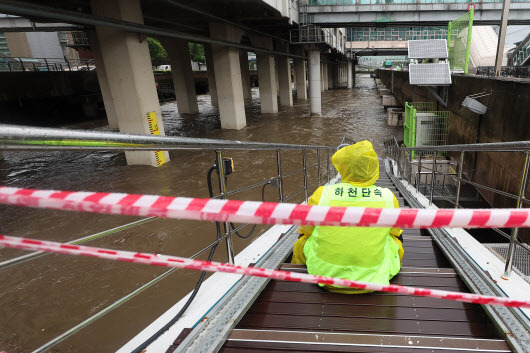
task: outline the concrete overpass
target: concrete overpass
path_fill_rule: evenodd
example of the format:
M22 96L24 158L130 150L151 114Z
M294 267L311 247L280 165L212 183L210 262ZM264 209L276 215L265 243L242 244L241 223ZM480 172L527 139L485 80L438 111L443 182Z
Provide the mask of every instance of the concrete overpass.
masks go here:
M302 7L301 12L307 13L309 23L330 27L378 26L377 27L402 25L417 26L443 26L464 14L468 11L468 3L456 0L430 0L310 0ZM475 2L474 24L481 25L498 25L501 19L502 1L497 0L493 2L485 2L479 1ZM530 24L530 1L511 1L508 25L525 25Z
M44 2L40 0L0 0L0 13L23 17L34 23L64 23L82 27L87 32L95 63L96 71L110 127L126 133L165 135L146 36L154 37L160 40L168 54L172 70L173 85L180 114L195 114L199 112L193 79L188 42L204 44L208 73L208 82L212 105L218 108L222 129L240 129L246 126L245 101L251 100L248 52L256 53L261 113L274 114L285 107L293 105L293 76L295 77L296 99L310 101L310 114L321 114L321 92L342 84L352 88L352 63L347 61L344 55L345 31L336 28L324 31L318 28L311 32L315 37L298 36L298 42L293 44L290 39L290 31L297 28L298 16L297 0L239 0L184 2L173 0L57 0ZM126 152L127 162L133 164L161 165L154 152ZM291 60L295 71L292 75ZM164 160L170 160L166 152Z

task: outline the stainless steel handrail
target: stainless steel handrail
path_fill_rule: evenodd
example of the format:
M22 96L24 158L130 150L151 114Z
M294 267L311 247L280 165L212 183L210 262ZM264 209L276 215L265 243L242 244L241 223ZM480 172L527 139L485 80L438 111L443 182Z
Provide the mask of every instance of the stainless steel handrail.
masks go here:
M427 151L460 152L470 152L474 151L479 152L506 152L525 151L530 150L530 141L515 141L513 142L482 143L472 144L459 144L451 145L429 146L407 147L402 147L403 150L408 151Z
M76 151L95 150L106 151L110 150L131 151L183 150L295 150L311 150L325 149L334 150L334 147L290 144L283 144L210 139L127 134L111 132L107 132L26 127L0 124L0 150L63 150Z
M530 199L526 198L526 193L530 171L530 141L523 141L469 144L408 147L400 146L395 137L384 144L389 155L395 158L397 164L399 176L404 179L406 169L404 163L408 163L408 182L412 183L412 174L411 172L413 163L412 158L408 158L401 157L408 151L415 151L418 155L418 170L414 175L414 179L417 194L419 191L419 186L421 183L421 175L426 174L431 174L430 188L428 197L430 205L432 204L434 192L435 179L437 175L443 175L444 178L443 185L445 185L445 177L449 175L452 180L457 182L455 203L442 196L442 198L454 204L455 208L461 207L460 204L461 184L466 183L478 188L500 195L517 200L516 208L520 208L524 204L530 203ZM525 161L521 179L520 187L517 195L473 182L464 178L463 175L464 152L525 152ZM458 173L441 172L436 170L437 156L438 152L460 152L459 159L457 163ZM509 251L506 258L505 267L503 278L508 279L511 275L513 264L513 260L515 253L515 246L521 244L517 237L520 228L513 228L510 237ZM429 152L433 152L432 164L432 168L422 166L422 152ZM422 172L422 167L431 172ZM409 152L409 156L413 155Z

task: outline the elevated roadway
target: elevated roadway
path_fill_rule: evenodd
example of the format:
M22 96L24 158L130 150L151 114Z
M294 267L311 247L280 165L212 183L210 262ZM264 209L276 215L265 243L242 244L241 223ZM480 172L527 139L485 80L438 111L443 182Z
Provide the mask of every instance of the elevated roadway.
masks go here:
M442 26L467 12L469 3L465 2L458 2L454 0L447 0L442 2L438 0L333 0L331 1L309 1L308 5L304 6L302 11L309 15L309 21L314 24L329 27L382 26L410 25L415 26ZM501 19L502 1L488 2L475 2L474 23L482 25L498 25ZM525 25L530 24L530 1L511 1L508 25Z

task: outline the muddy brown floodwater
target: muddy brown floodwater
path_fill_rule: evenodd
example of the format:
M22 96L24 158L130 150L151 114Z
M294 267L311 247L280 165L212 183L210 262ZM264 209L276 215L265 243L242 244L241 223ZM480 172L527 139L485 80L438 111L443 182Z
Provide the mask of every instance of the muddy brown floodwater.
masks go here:
M51 254L0 271L0 349L9 352L29 352L79 323L162 273L164 269L143 265ZM209 95L199 96L200 116L180 116L175 102L166 103L162 107L166 135L284 143L311 144L337 146L345 135L356 141L367 139L372 142L378 154L383 155L383 141L394 136L402 139L402 128L389 127L373 80L367 76L358 76L356 89L339 89L323 92L323 113L321 117L309 117L309 102L296 102L293 107L282 108L279 114L260 114L258 90L253 88L253 100L246 105L247 127L238 131L221 130L217 110L211 106ZM5 152L5 161L0 161L0 181L2 185L33 188L157 194L177 196L207 197L206 171L214 163L214 153L210 151L170 152L171 162L158 168L143 166L127 166L123 153L96 152L92 153L70 152ZM176 272L53 348L53 352L114 352L193 288L200 273L189 271ZM0 234L30 237L64 242L109 229L138 219L137 217L100 215L0 206ZM90 242L92 246L189 256L215 240L215 227L213 223L158 219ZM235 159L235 171L228 179L229 190L251 184L276 176L275 151L228 151L224 154ZM301 168L301 151L282 153L284 174ZM240 251L269 227L259 226L249 240L234 239L236 252ZM299 174L286 181L286 195L298 190L304 183ZM261 200L261 189L255 189L235 195L242 199ZM0 252L0 261L18 256L26 252L2 248ZM267 201L277 201L278 189L268 188L265 194ZM225 244L218 247L214 260L226 261ZM316 153L308 153L308 165L316 164ZM316 179L316 169L309 176L309 183ZM108 127L94 125L89 127L105 131ZM303 193L293 201L302 202Z

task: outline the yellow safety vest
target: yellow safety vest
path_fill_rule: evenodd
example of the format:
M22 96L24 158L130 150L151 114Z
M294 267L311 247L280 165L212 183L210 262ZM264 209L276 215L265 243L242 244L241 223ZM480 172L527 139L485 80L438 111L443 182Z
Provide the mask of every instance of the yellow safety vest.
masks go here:
M309 273L315 275L327 276L383 284L388 284L390 279L398 273L400 269L399 247L389 234L390 228L316 226L304 247L304 254L307 259L306 265ZM394 195L389 189L375 186L355 187L345 182L333 185L325 186L318 206L328 206L386 208L394 208Z

